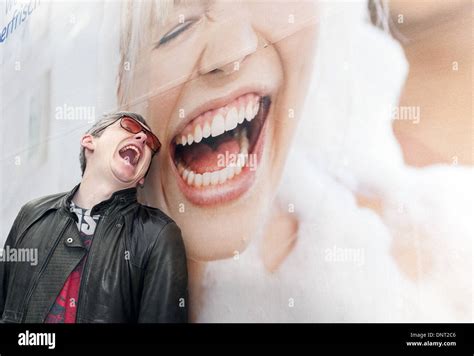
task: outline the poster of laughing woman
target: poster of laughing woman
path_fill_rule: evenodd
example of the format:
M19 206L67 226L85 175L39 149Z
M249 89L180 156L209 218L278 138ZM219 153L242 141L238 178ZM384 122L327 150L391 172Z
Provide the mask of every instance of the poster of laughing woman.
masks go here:
M2 0L0 11L1 112L0 225L0 316L4 323L138 323L173 322L212 323L436 323L473 321L473 258L474 215L472 117L472 22L470 1L429 1L203 0L83 1Z

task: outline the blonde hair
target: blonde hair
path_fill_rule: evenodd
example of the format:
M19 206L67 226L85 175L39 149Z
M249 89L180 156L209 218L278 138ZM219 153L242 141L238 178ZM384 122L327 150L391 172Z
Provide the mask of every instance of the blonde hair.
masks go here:
M117 95L119 106L122 107L129 104L129 91L131 80L134 74L134 64L136 63L137 55L140 49L150 45L150 31L153 27L164 23L165 20L173 8L181 4L189 3L191 0L127 0L122 4L120 35L120 63L118 72Z
M389 6L387 0L368 0L368 8L371 20L374 25L382 29L386 32L390 32L390 27Z

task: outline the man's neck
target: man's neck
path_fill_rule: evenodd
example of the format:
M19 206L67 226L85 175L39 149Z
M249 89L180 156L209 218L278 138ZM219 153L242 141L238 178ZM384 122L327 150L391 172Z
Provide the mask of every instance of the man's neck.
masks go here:
M119 190L126 189L126 187L115 187L109 183L102 180L93 179L90 177L85 175L81 181L79 188L74 195L72 199L75 204L85 209L90 209L101 202L106 200L110 198L112 194Z

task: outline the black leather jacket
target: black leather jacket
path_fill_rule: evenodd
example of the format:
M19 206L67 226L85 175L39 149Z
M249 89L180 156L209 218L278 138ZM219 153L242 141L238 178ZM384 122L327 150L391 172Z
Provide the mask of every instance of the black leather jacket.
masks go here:
M77 323L187 322L187 270L185 250L180 230L174 221L158 209L140 205L136 198L136 187L116 192L107 200L95 205L91 213L101 215L92 242L82 275L77 308ZM42 323L71 272L86 253L86 249L82 244L76 224L77 216L69 210L69 202L80 185L77 185L72 191L40 198L24 205L16 218L5 245L11 248L37 248L37 263L4 261L0 263L0 313L3 322L13 322Z

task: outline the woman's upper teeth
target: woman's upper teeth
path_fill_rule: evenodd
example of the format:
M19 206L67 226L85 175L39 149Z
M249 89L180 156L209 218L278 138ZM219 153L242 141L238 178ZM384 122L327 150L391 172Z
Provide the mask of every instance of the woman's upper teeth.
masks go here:
M240 149L235 162L227 162L225 166L214 171L210 171L199 173L194 171L184 163L178 160L176 164L178 169L178 171L182 178L188 185L198 187L205 187L209 185L213 186L218 184L222 184L231 179L239 175L247 164L248 160L248 150L249 144L246 127L244 127L241 132L234 135L238 138L240 145Z
M225 132L230 131L236 128L238 124L242 124L246 120L250 122L254 119L258 112L260 103L260 97L254 94L247 94L235 100L231 103L222 108L212 110L202 114L185 127L181 134L179 134L175 140L176 144L186 145L187 144L198 143L204 138L219 136Z

